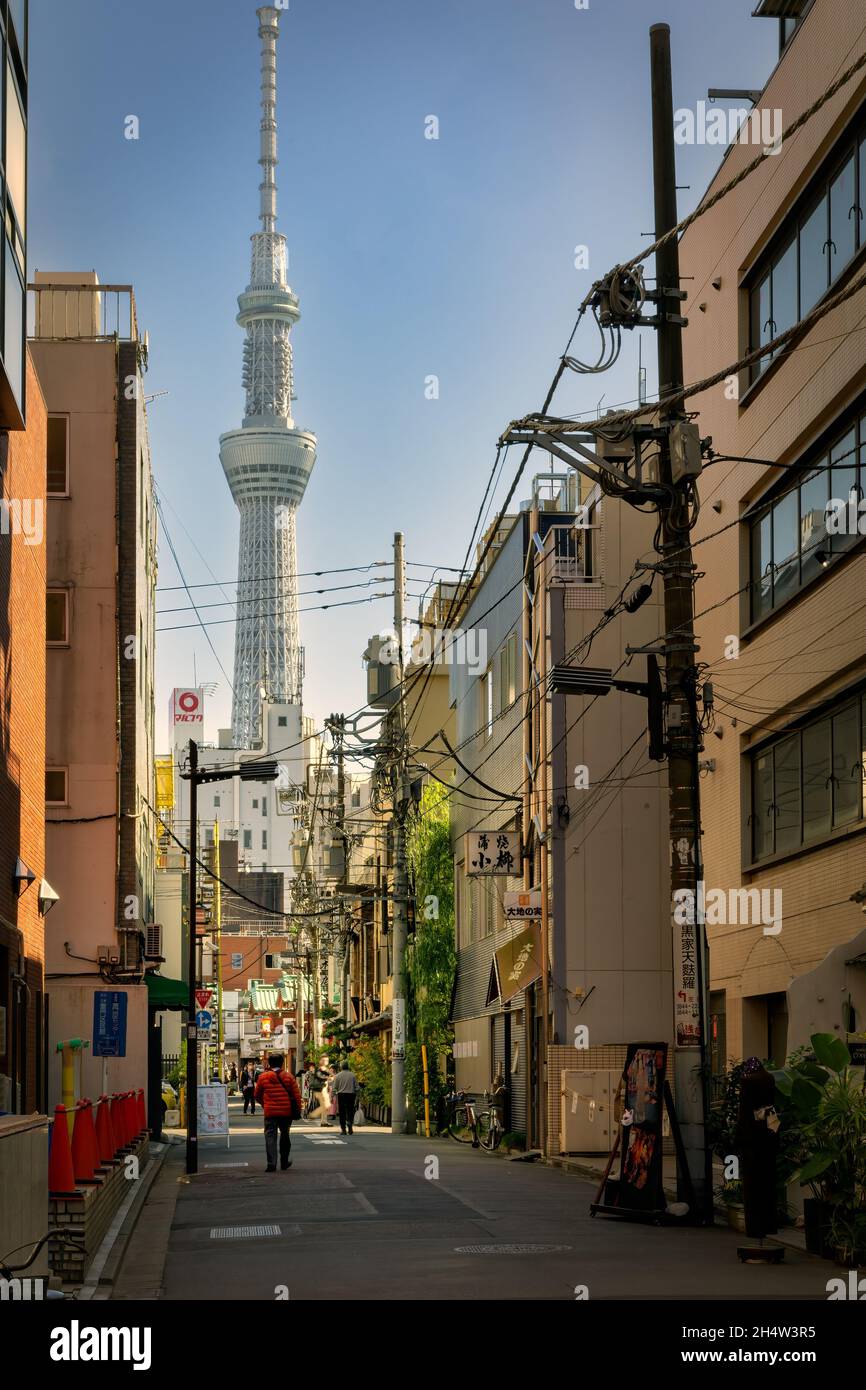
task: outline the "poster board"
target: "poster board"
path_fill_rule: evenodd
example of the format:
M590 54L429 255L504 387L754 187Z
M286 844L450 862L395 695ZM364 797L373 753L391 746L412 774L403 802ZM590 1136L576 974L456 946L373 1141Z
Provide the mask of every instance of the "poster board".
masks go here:
M197 1088L198 1134L199 1138L214 1137L225 1137L229 1148L228 1087L223 1083L213 1083L206 1085L201 1085Z
M621 1155L618 1201L620 1206L639 1212L649 1212L665 1208L662 1165L663 1139L662 1132L668 1047L663 1043L629 1043L622 1079L623 1109Z

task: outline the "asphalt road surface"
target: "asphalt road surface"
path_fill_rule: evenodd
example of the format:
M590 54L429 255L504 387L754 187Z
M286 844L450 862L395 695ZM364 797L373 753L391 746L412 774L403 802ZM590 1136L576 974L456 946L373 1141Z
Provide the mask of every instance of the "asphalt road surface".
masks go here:
M200 1141L199 1175L185 1178L182 1146L172 1150L140 1216L112 1296L119 1299L214 1300L428 1300L721 1299L826 1299L826 1281L839 1271L826 1262L788 1249L780 1267L743 1266L735 1253L744 1238L722 1227L710 1230L647 1226L589 1214L594 1188L586 1180L537 1163L515 1162L446 1141L394 1135L376 1127L362 1127L345 1140L338 1129L300 1122L293 1126L292 1168L266 1174L261 1115L243 1117L239 1101L230 1101L231 1148L218 1138Z

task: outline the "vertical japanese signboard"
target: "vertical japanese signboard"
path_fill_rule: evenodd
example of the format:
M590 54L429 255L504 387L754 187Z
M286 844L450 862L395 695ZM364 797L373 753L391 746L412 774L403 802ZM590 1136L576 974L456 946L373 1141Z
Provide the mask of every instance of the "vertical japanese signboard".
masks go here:
M126 1057L127 1016L128 1000L125 991L95 991L94 996L94 1010L92 1055L104 1057Z

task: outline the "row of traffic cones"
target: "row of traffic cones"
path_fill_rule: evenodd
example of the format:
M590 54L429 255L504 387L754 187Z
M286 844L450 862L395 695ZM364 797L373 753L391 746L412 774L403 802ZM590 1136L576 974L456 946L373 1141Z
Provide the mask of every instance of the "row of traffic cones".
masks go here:
M94 1122L94 1104L88 1099L82 1099L74 1108L74 1120L70 1145L66 1106L61 1104L56 1107L51 1139L49 1162L49 1190L52 1196L74 1195L77 1185L99 1183L111 1163L147 1133L146 1109L143 1089L110 1096L102 1095L96 1104L96 1118Z

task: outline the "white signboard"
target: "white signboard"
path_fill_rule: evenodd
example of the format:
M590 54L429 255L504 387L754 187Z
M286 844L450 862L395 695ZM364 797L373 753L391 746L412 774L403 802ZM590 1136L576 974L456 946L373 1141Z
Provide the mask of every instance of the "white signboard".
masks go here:
M505 892L503 896L504 915L506 920L541 920L542 915L541 894L540 889L523 892Z
M181 746L193 738L198 742L202 740L203 728L204 691L200 688L174 688L169 703L169 731L172 748Z
M520 834L514 831L489 830L468 832L465 836L465 874L492 874L515 876L522 872Z
M227 1092L227 1086L222 1083L214 1083L198 1087L198 1132L200 1137L229 1135L229 1126Z
M405 1058L405 999L400 997L392 999L392 1058L399 1060Z

